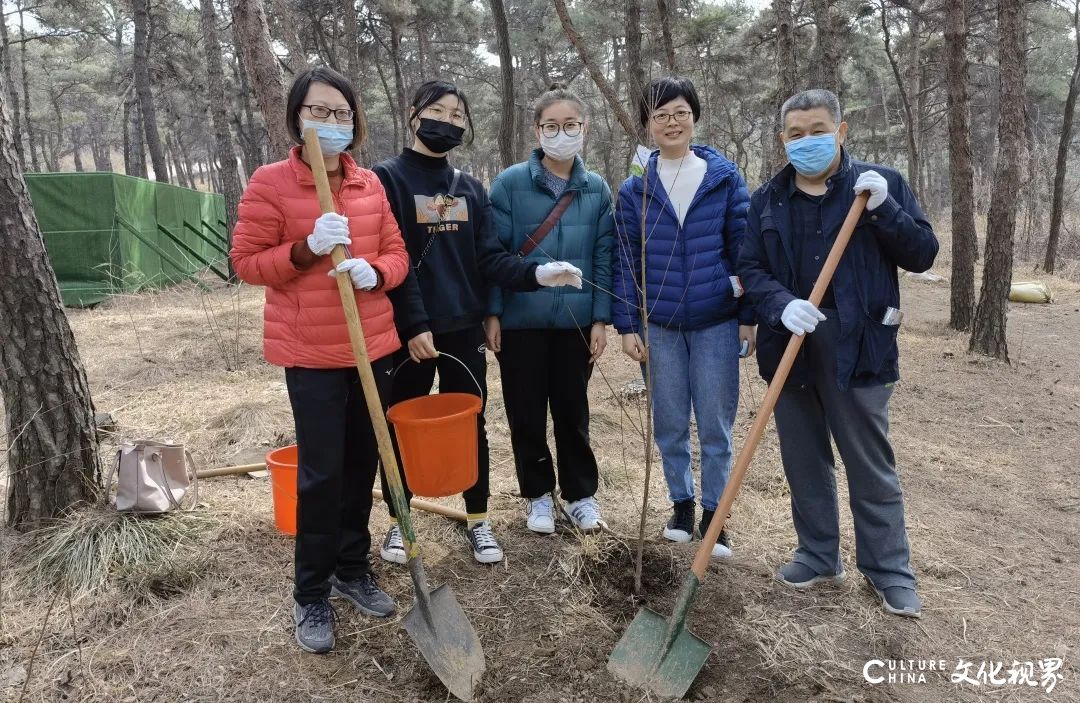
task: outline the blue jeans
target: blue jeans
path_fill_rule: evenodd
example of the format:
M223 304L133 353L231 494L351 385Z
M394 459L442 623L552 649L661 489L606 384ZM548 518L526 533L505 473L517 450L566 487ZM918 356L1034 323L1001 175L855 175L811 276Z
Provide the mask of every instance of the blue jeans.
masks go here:
M654 434L662 457L664 473L672 503L695 499L693 474L691 470L690 413L692 408L696 417L701 458L701 506L708 510L715 510L730 473L732 458L731 433L736 414L739 394L739 356L738 321L733 319L709 327L687 331L649 323L649 349L652 380Z

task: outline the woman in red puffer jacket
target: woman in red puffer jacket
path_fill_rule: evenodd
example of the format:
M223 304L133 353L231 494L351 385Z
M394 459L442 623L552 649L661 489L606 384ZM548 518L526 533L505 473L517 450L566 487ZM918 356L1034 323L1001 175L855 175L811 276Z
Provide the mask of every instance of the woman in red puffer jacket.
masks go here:
M327 601L331 594L346 598L367 615L387 617L396 610L392 599L378 588L368 560L370 537L368 526L378 449L353 356L330 253L336 244L345 244L353 255L336 268L352 279L373 371L382 397L387 397L393 354L401 346L386 291L403 283L410 261L380 180L371 171L359 167L346 151L367 136L352 87L342 75L321 66L298 75L289 92L287 126L293 139L302 145L302 129L317 129L337 212L322 214L305 148L294 146L286 160L260 167L251 178L241 200L230 253L237 275L246 282L266 287L264 351L268 363L285 367L286 383L293 412L298 446L297 533L295 548L294 617L297 644L309 652L328 652L334 645L334 611Z

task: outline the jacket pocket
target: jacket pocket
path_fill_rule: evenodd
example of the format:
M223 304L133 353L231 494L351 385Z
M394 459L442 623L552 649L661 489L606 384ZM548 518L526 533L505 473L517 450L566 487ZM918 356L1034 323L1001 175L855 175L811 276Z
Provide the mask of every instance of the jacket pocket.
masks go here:
M873 377L878 376L889 366L894 364L898 359L897 337L899 326L893 325L885 325L871 317L866 317L859 352L859 356L854 369L854 377Z

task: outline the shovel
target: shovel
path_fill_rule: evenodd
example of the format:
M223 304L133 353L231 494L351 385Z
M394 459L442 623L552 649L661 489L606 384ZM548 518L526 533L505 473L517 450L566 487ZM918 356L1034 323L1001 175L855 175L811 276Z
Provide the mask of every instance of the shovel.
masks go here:
M415 537L395 455L373 372L369 362L351 278L347 273L338 273L336 277L356 363L407 555L407 566L414 585L415 605L404 617L405 629L431 668L453 696L464 701L472 701L475 686L485 670L485 660L479 638L449 587L445 585L429 590L418 545ZM304 139L323 213L336 211L315 129L306 129ZM346 247L338 244L330 254L335 265L350 257Z
M683 698L711 652L711 645L688 630L685 622L699 586L705 575L713 548L725 523L794 361L806 337L792 335L759 409L746 441L739 454L709 527L696 553L691 570L682 584L671 618L667 618L645 607L640 611L617 644L608 661L608 670L620 680L664 698ZM857 195L824 264L809 299L815 307L819 305L865 207L869 193Z

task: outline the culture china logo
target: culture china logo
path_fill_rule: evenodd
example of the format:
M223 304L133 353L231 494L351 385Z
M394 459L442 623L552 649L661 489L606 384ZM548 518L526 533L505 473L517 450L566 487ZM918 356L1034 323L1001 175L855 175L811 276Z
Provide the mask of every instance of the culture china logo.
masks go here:
M1062 658L1046 658L1038 660L1004 662L1000 661L968 661L961 656L954 665L944 660L889 660L871 659L864 664L862 672L865 680L872 685L917 685L946 679L952 684L985 688L1001 688L1017 686L1043 689L1048 695L1065 678L1061 671L1063 663Z

